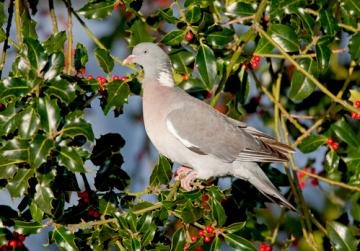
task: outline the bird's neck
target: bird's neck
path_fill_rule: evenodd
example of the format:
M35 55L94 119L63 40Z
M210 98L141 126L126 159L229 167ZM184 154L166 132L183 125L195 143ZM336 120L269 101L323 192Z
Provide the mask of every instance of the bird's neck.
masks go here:
M175 82L172 74L170 65L161 65L158 67L153 67L149 69L145 68L144 71L144 82L149 82L158 81L162 86L166 86L171 87L175 86Z

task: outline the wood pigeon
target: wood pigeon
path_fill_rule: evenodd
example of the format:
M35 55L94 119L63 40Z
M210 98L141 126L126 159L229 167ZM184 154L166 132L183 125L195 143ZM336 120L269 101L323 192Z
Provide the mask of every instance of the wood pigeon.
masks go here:
M173 161L183 165L176 172L187 176L181 180L181 186L187 190L191 189L191 182L196 179L207 179L211 177L233 176L249 182L253 185L267 197L295 211L297 210L285 199L271 182L256 162L288 162L288 154L295 152L292 148L259 131L243 122L232 119L214 109L208 104L189 95L182 89L177 87L173 78L170 60L167 54L157 44L146 42L135 46L132 53L124 60L125 64L136 63L142 66L144 71L144 77L142 81L143 89L143 112L145 128L150 139L159 152Z

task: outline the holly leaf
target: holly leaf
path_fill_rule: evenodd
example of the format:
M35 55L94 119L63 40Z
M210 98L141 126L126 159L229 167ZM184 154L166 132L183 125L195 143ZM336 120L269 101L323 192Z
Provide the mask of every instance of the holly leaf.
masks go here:
M103 70L105 73L109 74L112 70L114 66L114 61L110 55L109 51L100 48L96 48L94 51L95 55L100 66Z
M170 54L170 58L172 62L172 64L175 70L179 73L184 73L189 74L191 70L186 66L190 65L193 61L194 63L195 58L191 52L184 50L181 51L174 54Z
M326 137L322 135L311 135L307 137L299 144L298 148L304 153L307 153L315 151L316 149L327 142L327 137Z
M290 95L290 99L294 101L298 101L302 100L306 98L314 91L315 87L315 85L307 78L301 73L297 70L293 75L291 80ZM302 59L299 63L302 68L308 72L316 77L317 75L317 65L315 61L311 59Z
M332 14L333 12L328 9L324 8L322 8L319 13L321 27L324 29L325 34L332 36L335 36L338 29L339 28L337 20L335 18Z
M7 184L7 188L12 198L17 197L23 196L26 193L29 186L28 180L35 175L35 169L32 168L28 169L23 168L19 168L16 174L12 180Z
M185 240L185 234L182 228L180 228L174 233L172 237L171 248L172 251L182 251L184 250Z
M18 169L17 164L22 163L22 161L18 162L20 161L15 160L12 161L4 157L0 154L0 179L5 179L12 178L17 171Z
M107 102L104 108L103 109L105 115L107 115L111 108L116 107L122 107L126 102L127 104L128 96L130 95L130 91L129 87L127 83L119 80L112 81L114 82L109 83L108 90L108 97Z
M354 137L356 134L352 129L348 123L343 119L341 119L331 126L333 129L338 138L345 142L349 145L355 147L359 147L360 145L360 140L358 137Z
M131 34L129 42L129 47L133 47L139 43L144 42L152 42L153 40L152 36L147 32L145 24L140 20L136 20L132 25L129 31Z
M86 137L89 141L93 141L94 140L94 136L91 124L85 121L84 119L80 118L69 118L69 116L67 116L65 125L59 133L64 137L68 137L72 138L76 136L80 136L81 135Z
M176 30L168 33L162 38L161 42L167 45L172 45L170 46L179 45L181 43L184 38L185 34L185 31L183 30Z
M201 44L198 50L198 52L196 58L196 64L201 78L209 90L210 90L215 83L217 74L217 68L216 59L214 53L211 48L204 44Z
M51 214L52 208L53 210L52 202L55 197L51 188L50 184L54 181L56 173L54 170L46 174L38 174L37 177L38 183L35 187L35 191L34 200L38 207L43 211L48 214Z
M49 232L49 236L51 241L55 241L55 242L60 249L60 250L67 251L74 251L79 250L75 243L75 236L71 232L67 230L62 226L60 226Z
M21 97L27 95L31 90L31 89L27 82L21 79L17 78L10 77L5 79L0 82L0 98L4 100L9 98L12 97Z
M60 122L60 112L59 107L56 102L56 100L53 100L46 96L45 97L36 99L36 104L37 110L40 116L41 128L45 130L48 134L49 135L51 135L57 131L57 128Z
M353 60L356 60L359 64L360 60L360 45L359 47L360 41L360 32L356 32L351 38L348 44L350 54Z
M32 219L34 219L36 222L41 223L43 218L44 211L40 208L39 207L35 202L34 200L33 200L30 205L29 207Z
M279 24L271 24L270 29L269 27L269 32L273 40L275 40L285 51L290 52L294 52L299 51L300 47L298 37L294 29L287 25Z
M207 43L214 47L219 46L226 46L226 45L234 40L234 33L231 29L227 28L223 28L223 30L219 31L212 32L207 35L206 39Z
M46 53L50 54L60 52L64 53L64 44L66 40L66 33L65 31L61 31L61 32L51 34L46 41L43 42L43 46L45 50Z
M60 148L59 154L57 157L59 164L65 166L69 171L74 172L79 172L84 173L85 171L82 160L75 148L64 146Z
M90 1L78 10L76 12L88 19L103 19L109 16L113 13L114 5L114 0L105 0L101 1Z
M74 59L74 63L76 71L81 71L79 70L85 69L85 66L88 61L88 52L86 47L80 43L77 43L75 53Z
M357 247L359 243L359 240L356 240L353 233L352 232L348 227L337 222L331 222L327 224L327 230L329 234L329 238L335 250L344 251L350 251L357 250Z
M64 79L53 79L47 82L48 86L48 87L45 91L45 92L48 96L52 96L55 97L68 104L72 102L76 97L76 87L75 83L71 83Z
M189 7L187 12L185 16L187 21L190 23L194 23L198 22L201 18L202 15L201 10L198 6L194 6L194 5Z
M256 251L256 249L252 243L248 240L238 235L231 233L227 233L223 234L225 241L229 246L235 249L239 249L243 251L248 251L246 250L252 251Z
M0 148L0 152L2 157L6 158L9 160L14 161L17 163L28 162L29 160L29 142L26 140L15 139L17 138L10 140L6 141L6 142L3 147Z
M19 136L24 139L29 139L34 137L35 133L37 133L38 129L40 125L40 119L39 115L36 110L31 107L26 107L23 111L18 114L18 123L19 127L18 128L19 132Z
M39 134L35 136L35 137L31 144L30 153L30 163L33 168L36 169L42 164L46 162L47 158L50 154L50 153L54 148L54 141L42 135Z
M161 184L167 184L170 182L171 178L171 174L172 174L171 170L171 166L169 162L166 157L160 155L158 164L155 166L150 177L150 185L153 186L157 186Z
M44 225L38 222L28 222L19 220L15 220L14 230L17 232L24 234L24 235L37 234L39 233L41 229L45 227Z

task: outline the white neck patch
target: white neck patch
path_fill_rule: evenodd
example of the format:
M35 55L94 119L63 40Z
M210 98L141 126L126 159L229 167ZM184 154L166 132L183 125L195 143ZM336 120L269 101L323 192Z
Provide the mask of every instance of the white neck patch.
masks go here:
M168 71L161 71L159 74L158 79L161 85L164 86L172 87L175 86L175 83L173 79L172 74Z

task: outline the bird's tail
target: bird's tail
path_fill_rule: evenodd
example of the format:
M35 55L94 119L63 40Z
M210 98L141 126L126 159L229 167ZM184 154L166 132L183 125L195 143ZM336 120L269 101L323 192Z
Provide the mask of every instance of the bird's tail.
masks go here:
M272 201L288 208L292 210L297 212L294 206L289 203L281 194L258 165L254 162L237 162L234 167L234 176L244 180L246 180L256 187L263 194Z

